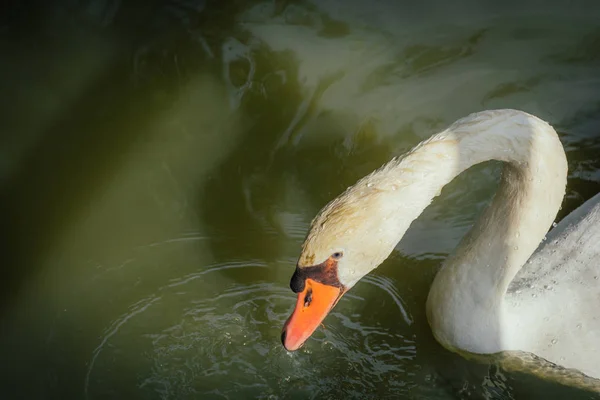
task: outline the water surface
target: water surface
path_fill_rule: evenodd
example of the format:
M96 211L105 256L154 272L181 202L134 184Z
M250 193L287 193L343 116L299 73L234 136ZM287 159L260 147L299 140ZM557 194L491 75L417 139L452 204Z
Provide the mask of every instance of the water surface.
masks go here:
M287 353L279 343L280 331L296 300L287 286L312 216L326 203L365 174L463 116L484 109L510 107L532 112L555 126L566 149L570 168L567 195L558 220L600 190L600 5L582 3L509 1L487 6L474 2L457 6L431 0L418 6L389 1L330 1L172 2L66 1L38 5L36 13L14 2L1 24L2 115L0 126L0 172L4 270L0 332L3 373L0 383L3 398L145 398L150 399L299 398L435 398L444 399L593 398L590 394L487 364L468 361L443 349L432 337L424 315L426 293L437 268L490 200L499 176L500 164L490 163L474 168L451 183L411 228L390 258L346 295L300 352Z

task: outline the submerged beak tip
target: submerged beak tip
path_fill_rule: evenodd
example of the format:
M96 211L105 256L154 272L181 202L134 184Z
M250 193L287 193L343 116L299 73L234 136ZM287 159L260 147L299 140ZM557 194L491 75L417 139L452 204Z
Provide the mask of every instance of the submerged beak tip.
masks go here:
M302 347L303 343L299 345L295 344L293 338L290 340L288 340L288 333L287 326L282 330L281 337L281 342L286 351L291 352L295 351Z
M290 352L295 351L302 347L306 341L316 329L320 326L322 321L329 312L335 305L344 291L338 287L320 283L308 279L304 292L298 293L296 305L294 310L284 325L281 335L281 341L285 349Z

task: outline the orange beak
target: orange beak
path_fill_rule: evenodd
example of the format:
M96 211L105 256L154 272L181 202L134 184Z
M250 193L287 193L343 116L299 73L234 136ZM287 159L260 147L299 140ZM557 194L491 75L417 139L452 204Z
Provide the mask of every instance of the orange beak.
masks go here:
M341 288L319 283L311 279L306 279L304 291L299 293L295 309L284 325L281 338L284 347L289 351L294 351L301 347L304 343L316 329L344 293Z

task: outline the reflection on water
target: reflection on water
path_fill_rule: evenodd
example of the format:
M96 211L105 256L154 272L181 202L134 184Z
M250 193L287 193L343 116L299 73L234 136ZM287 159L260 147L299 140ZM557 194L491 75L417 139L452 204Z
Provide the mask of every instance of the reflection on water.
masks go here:
M223 2L218 5L192 1L66 1L40 4L36 14L14 1L1 21L3 94L0 123L0 208L5 229L0 344L5 367L0 383L3 398L423 398L504 399L562 397L591 398L589 394L490 365L467 360L446 351L434 341L423 313L428 288L437 268L489 200L498 178L499 163L478 166L456 179L414 224L389 260L348 293L300 352L286 353L280 343L280 330L296 299L288 286L301 243L315 212L354 181L461 116L482 109L508 107L525 109L556 125L567 152L570 170L567 195L560 218L600 190L600 83L598 49L597 5L532 4L454 5L434 1L408 9L399 2L278 1Z

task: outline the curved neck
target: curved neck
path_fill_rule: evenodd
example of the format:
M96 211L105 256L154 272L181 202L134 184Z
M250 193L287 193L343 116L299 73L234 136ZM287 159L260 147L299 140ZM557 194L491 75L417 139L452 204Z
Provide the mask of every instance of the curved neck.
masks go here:
M410 224L453 178L473 165L490 160L506 161L498 190L491 203L438 273L432 285L427 304L428 319L438 340L449 347L456 347L475 352L492 352L502 345L502 337L499 333L503 298L511 281L539 244L555 218L565 193L567 166L564 151L556 132L546 123L531 115L515 110L498 110L473 114L456 122L447 129L419 145L405 157L391 162L375 174L392 175L398 178L399 189L394 200L402 210L396 210L399 220L400 238ZM496 335L495 340L477 339L475 335Z

